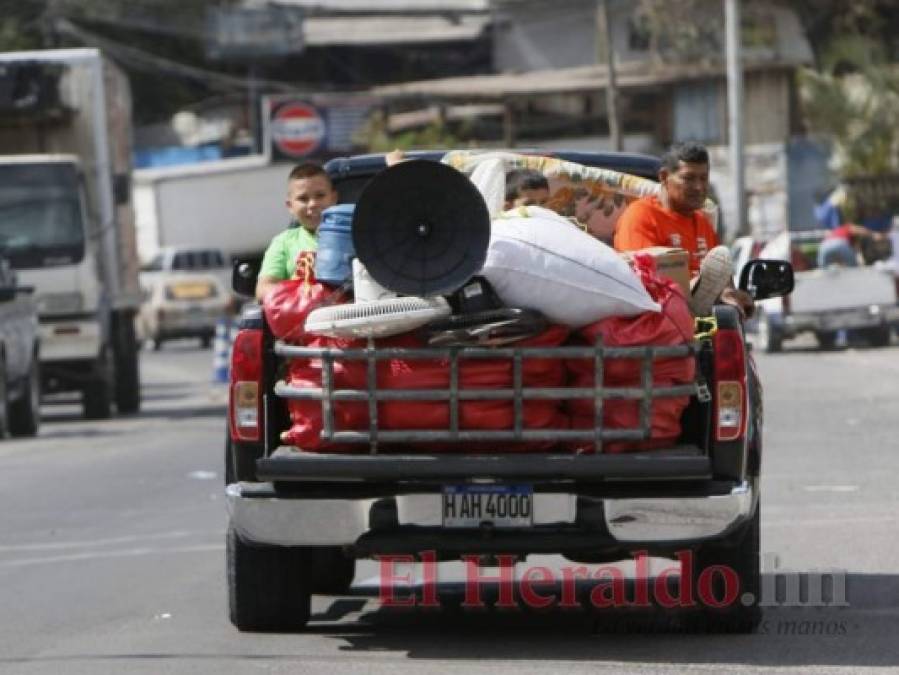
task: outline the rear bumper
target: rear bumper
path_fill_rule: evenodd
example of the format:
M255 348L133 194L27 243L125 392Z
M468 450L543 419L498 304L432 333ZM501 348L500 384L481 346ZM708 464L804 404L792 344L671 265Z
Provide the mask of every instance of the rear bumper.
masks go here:
M224 307L213 307L211 308L198 308L192 311L180 308L174 309L166 309L164 317L157 316L150 324L151 331L155 336L171 338L180 337L195 337L210 336L214 334L218 323L224 315Z
M66 318L55 318L41 317L39 328L41 344L40 355L42 363L81 361L92 361L96 359L103 341L103 329L97 317L92 315Z
M388 497L331 499L286 498L277 496L271 483L237 483L227 486L226 495L231 522L243 540L264 544L283 545L340 545L357 547L363 554L422 551L424 547L453 552L481 553L496 552L520 553L587 552L612 548L648 546L658 548L675 547L723 537L739 527L753 515L756 495L751 484L742 482L723 494L693 497L635 498L596 498L567 493L534 493L533 527L505 530L487 528L464 530L442 528L440 492L394 495Z

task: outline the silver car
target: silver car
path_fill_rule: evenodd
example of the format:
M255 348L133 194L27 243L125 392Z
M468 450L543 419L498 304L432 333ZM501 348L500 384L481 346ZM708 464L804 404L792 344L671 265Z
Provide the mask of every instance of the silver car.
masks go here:
M214 336L217 323L227 315L231 304L231 295L214 274L195 273L161 273L143 281L145 299L138 318L138 334L143 341L151 340L155 349L159 349L166 340L192 337L199 338L203 347L208 349Z

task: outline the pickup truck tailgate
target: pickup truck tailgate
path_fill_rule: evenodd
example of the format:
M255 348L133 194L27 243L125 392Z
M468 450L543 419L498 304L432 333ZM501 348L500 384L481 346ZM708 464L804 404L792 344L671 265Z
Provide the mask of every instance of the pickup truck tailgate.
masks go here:
M690 446L680 446L672 449L620 454L589 454L535 453L508 455L397 454L349 455L311 453L285 447L280 448L270 456L257 461L257 476L264 481L336 482L375 481L415 481L485 479L589 480L609 480L706 479L711 477L710 459L701 449Z

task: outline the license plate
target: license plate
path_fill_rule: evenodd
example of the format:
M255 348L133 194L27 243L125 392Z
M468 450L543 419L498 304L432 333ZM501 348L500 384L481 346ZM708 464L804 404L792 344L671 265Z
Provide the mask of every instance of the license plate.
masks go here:
M511 528L532 526L533 494L531 485L450 485L444 487L442 497L442 507L443 523L444 527L467 528L475 528L489 521L494 527Z

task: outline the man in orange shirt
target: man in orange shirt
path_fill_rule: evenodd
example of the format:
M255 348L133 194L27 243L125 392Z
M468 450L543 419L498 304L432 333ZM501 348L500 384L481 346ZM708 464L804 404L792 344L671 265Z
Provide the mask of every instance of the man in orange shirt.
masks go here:
M719 245L714 227L702 209L709 191L709 156L704 146L694 143L675 144L663 157L659 177L662 188L659 196L648 196L635 201L626 208L617 222L614 243L615 250L632 251L655 246L684 248L689 254L689 267L692 277L690 307L697 316L709 315L715 300L736 306L743 316L752 315L753 301L750 295L732 287L732 266L728 249Z

